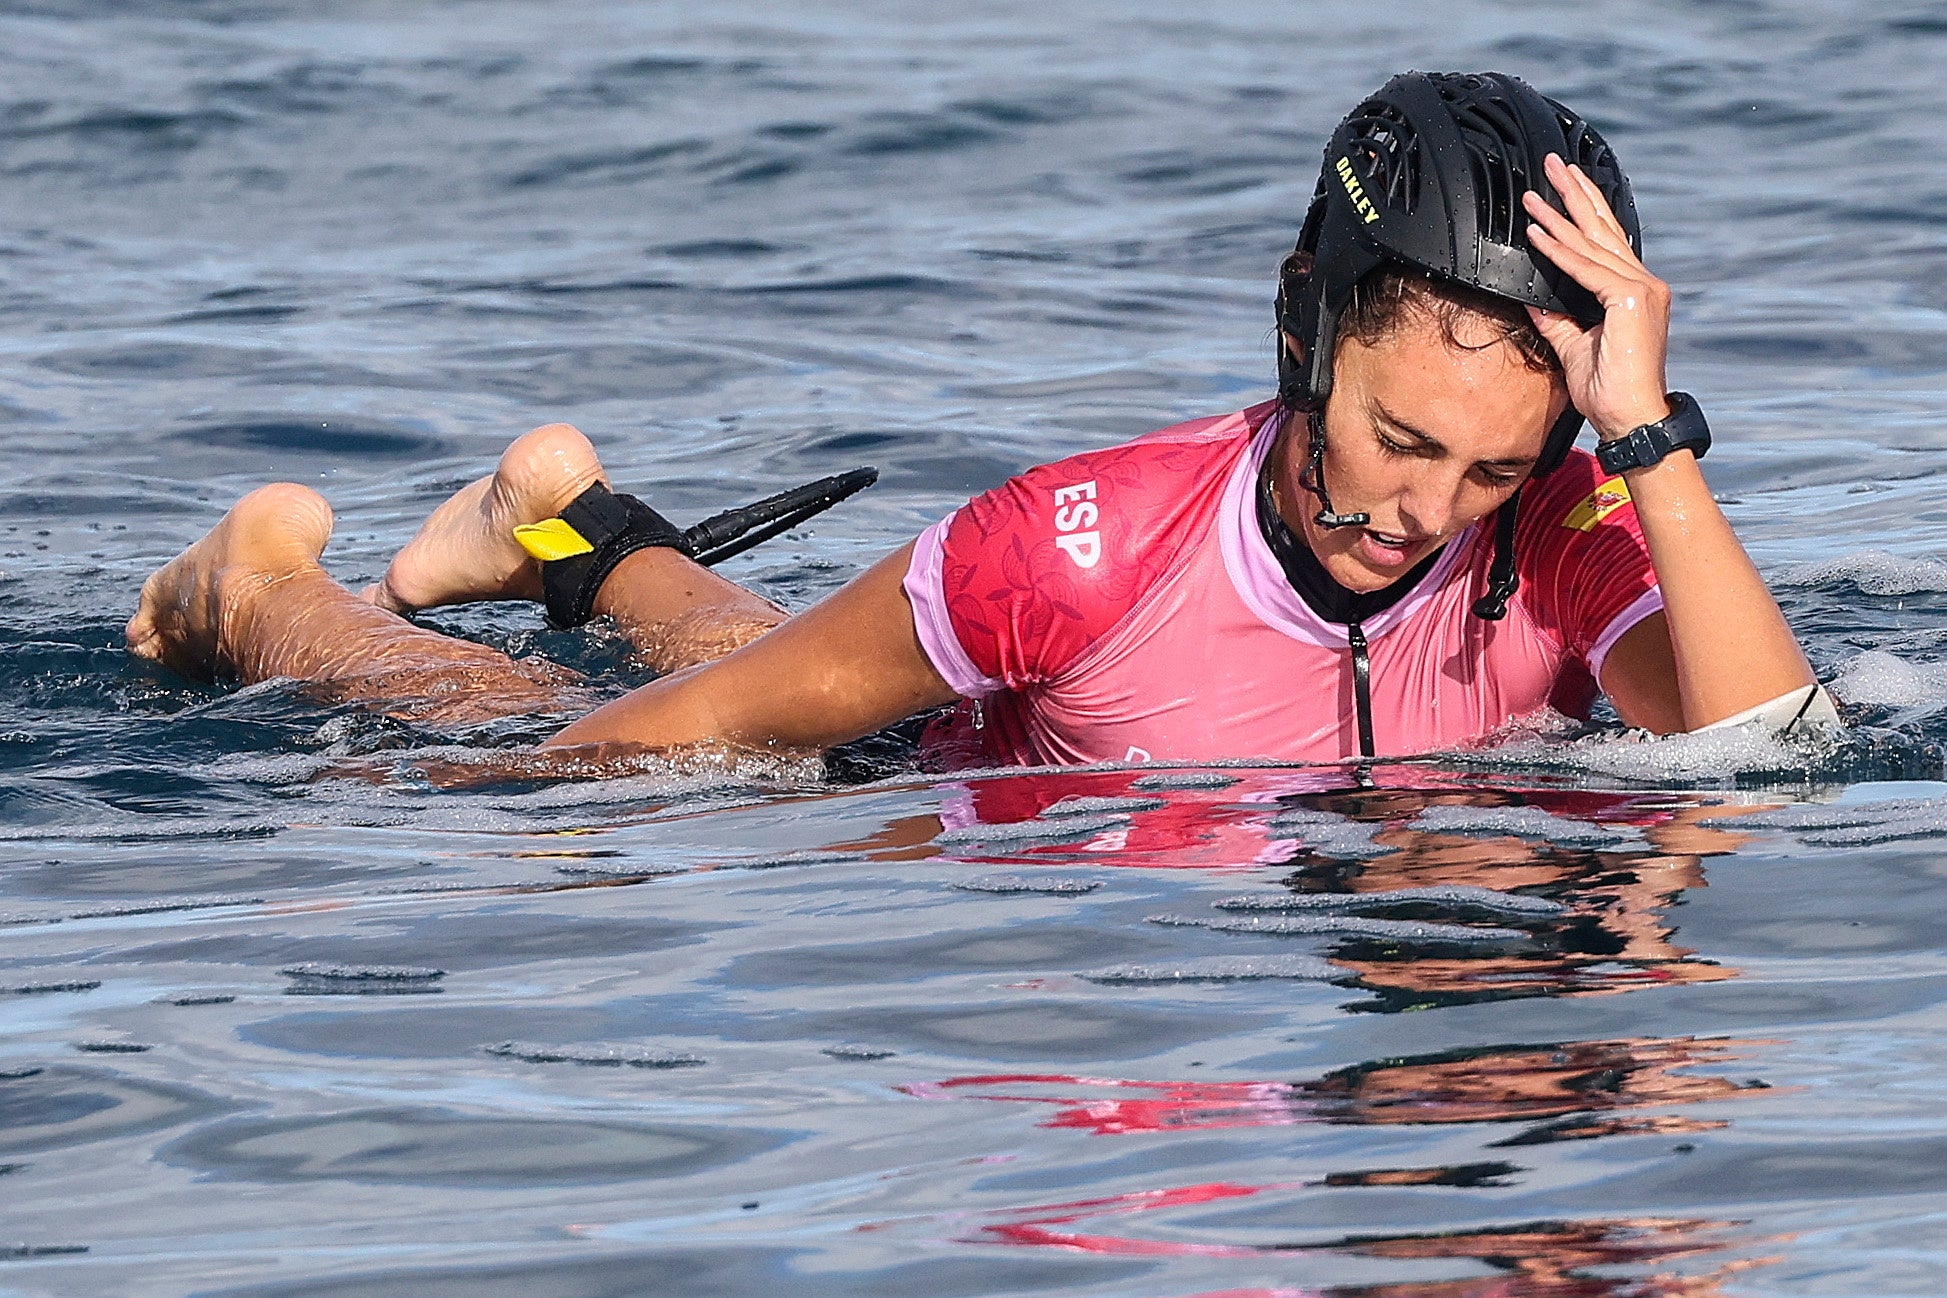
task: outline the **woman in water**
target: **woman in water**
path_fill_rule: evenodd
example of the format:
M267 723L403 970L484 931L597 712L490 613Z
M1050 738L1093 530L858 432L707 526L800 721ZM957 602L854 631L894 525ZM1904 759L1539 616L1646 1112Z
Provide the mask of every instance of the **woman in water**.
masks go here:
M568 708L580 697L574 674L415 627L402 613L482 599L544 600L558 625L611 616L663 677L574 721L549 746L813 753L951 703L930 741L969 762L1343 758L1456 747L1543 707L1584 716L1599 689L1628 724L1667 733L1757 716L1778 724L1831 712L1781 613L1714 501L1697 466L1710 434L1694 402L1664 384L1670 289L1643 265L1631 191L1608 147L1587 123L1511 76L1413 74L1396 77L1338 126L1297 248L1280 272L1278 398L1032 470L976 499L795 618L692 561L675 529L634 498L611 494L592 446L574 428L551 424L515 441L494 472L443 504L362 597L333 582L319 565L332 514L316 493L288 483L253 491L207 536L149 580L127 634L131 650L192 676L291 677L437 723ZM1585 420L1600 440L1596 456L1570 447Z

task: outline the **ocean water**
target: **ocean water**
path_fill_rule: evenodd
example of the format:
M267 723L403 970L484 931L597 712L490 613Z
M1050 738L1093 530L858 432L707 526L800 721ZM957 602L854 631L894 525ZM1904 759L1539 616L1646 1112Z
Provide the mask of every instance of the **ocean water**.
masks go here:
M1937 3L1262 4L714 3L0 3L0 1295L1140 1295L1152 1298L1551 1298L1947 1293L1947 857L1946 134L1947 12ZM125 657L119 635L143 577L264 480L312 484L340 511L328 566L350 584L372 579L429 509L531 425L564 418L590 432L612 473L682 522L814 476L873 462L879 487L725 569L798 608L1010 471L1268 393L1270 273L1293 239L1325 133L1359 94L1405 66L1517 71L1596 119L1633 172L1653 263L1677 288L1672 381L1701 397L1719 434L1707 471L1855 729L1845 742L1801 749L1733 737L1517 736L1495 751L1375 767L1044 771L827 783L797 771L666 769L590 784L525 778L505 748L551 723L447 736L315 701L288 684L208 689ZM531 608L441 611L440 628L588 670L616 689L638 678L611 637L547 632Z

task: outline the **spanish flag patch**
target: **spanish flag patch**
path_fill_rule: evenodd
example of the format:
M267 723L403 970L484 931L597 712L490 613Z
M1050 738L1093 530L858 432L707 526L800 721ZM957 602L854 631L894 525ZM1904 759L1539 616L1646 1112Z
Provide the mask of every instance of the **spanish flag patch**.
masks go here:
M1623 478L1619 475L1607 479L1569 511L1562 521L1562 527L1587 533L1617 509L1631 501L1630 492Z

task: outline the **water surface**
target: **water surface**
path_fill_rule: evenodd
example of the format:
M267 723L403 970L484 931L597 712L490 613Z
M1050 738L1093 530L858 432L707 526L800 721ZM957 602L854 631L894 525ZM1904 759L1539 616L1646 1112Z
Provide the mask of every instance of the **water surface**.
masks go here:
M1947 834L1943 400L1946 19L1929 4L1233 6L1203 14L1161 4L716 6L212 3L0 6L0 812L0 1294L1059 1294L1441 1298L1942 1292L1942 835ZM340 511L331 571L369 581L430 508L533 424L566 418L590 432L613 474L681 522L814 476L874 462L880 487L726 569L795 609L1013 470L1268 394L1270 272L1293 239L1326 131L1357 96L1405 66L1517 71L1596 119L1633 171L1653 263L1678 289L1672 377L1712 413L1711 481L1859 729L1842 747L1806 751L1740 740L1521 739L1494 753L1371 768L1040 771L834 785L787 772L660 771L597 783L427 778L550 723L452 737L320 704L287 685L209 690L125 658L118 636L143 576L261 481L307 482ZM624 684L638 678L609 637L547 632L532 609L442 611L432 624Z

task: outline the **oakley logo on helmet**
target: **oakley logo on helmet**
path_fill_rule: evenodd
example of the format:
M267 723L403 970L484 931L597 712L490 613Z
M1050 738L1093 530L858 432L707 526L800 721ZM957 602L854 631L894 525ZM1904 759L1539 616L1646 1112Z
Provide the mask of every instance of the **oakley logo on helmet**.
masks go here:
M1336 170L1356 211L1360 214L1365 224L1379 220L1379 212L1368 198L1348 159L1342 156L1336 161Z

